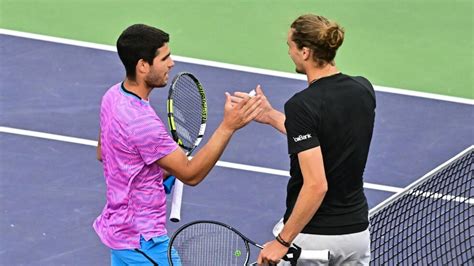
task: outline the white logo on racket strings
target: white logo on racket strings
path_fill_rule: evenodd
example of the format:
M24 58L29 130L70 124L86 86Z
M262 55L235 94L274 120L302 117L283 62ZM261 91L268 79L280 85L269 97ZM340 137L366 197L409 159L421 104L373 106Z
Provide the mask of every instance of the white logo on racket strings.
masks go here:
M308 134L304 135L300 135L297 137L293 137L295 143L296 142L297 142L308 139L312 137L311 134Z

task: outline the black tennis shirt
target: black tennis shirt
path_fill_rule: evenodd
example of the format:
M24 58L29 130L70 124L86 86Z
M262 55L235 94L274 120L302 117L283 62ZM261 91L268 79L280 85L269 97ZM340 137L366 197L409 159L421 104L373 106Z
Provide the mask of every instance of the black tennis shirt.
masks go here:
M328 190L320 207L310 221L304 228L302 233L330 235L348 234L364 231L368 226L368 205L363 189L363 174L366 163L374 125L376 103L374 89L368 80L362 77L353 77L340 73L317 80L304 90L297 93L285 103L285 107L287 139L291 163L290 173L291 177L288 183L286 204L287 208L284 217L284 223L288 220L303 184L303 179L297 154L303 151L320 146L322 153L325 171L328 184Z

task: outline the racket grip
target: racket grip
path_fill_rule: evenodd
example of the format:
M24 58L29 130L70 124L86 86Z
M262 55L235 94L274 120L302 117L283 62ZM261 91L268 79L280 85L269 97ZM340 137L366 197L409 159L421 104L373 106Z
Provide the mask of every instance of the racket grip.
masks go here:
M256 91L255 90L251 90L248 94L251 98L252 97L256 96Z
M320 262L328 262L330 258L330 251L328 250L302 250L299 259L302 260L316 260Z
M170 221L175 222L179 222L181 219L180 215L181 215L182 196L183 194L183 183L179 180L177 179L174 186L171 205L170 217Z

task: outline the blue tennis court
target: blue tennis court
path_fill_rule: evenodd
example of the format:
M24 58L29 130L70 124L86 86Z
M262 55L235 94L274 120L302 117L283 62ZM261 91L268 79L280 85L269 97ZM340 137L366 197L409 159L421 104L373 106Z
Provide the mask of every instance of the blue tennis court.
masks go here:
M94 143L98 135L100 101L103 94L110 86L122 80L124 72L116 52L0 34L0 141L1 145L0 176L0 265L106 265L109 261L109 250L99 241L91 225L105 204L105 184L100 163L96 161ZM473 144L474 129L472 125L474 114L472 104L377 91L376 124L365 175L366 193L371 208ZM232 225L257 242L263 242L271 238L271 229L283 214L289 161L286 148L286 138L268 127L252 123L234 136L220 161L203 183L196 187L185 189L182 220L179 224L168 223L170 234L182 224L198 219L218 220ZM260 83L273 105L281 111L286 100L306 85L302 80L198 64L177 62L171 76L183 71L192 72L201 79L207 93L209 113L208 129L204 141L208 138L221 120L225 91L248 91ZM167 87L153 91L150 100L159 116L165 121Z

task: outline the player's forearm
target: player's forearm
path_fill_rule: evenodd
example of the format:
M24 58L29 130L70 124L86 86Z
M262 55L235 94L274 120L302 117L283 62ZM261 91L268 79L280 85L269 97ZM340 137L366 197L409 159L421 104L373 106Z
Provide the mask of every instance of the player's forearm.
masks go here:
M231 138L234 132L234 130L227 129L226 127L221 124L214 133L211 137L208 142L188 163L187 167L189 167L190 173L185 183L193 186L199 184L207 175L217 162Z
M294 239L303 229L308 223L314 215L319 208L324 198L326 191L327 190L322 187L315 184L311 184L309 185L303 185L296 202L291 215L285 225L280 235L282 238L284 240L291 243Z
M284 124L286 117L283 113L273 109L268 115L269 120L269 124L276 129L281 132L281 133L286 135L286 130Z
M298 153L299 164L303 178L303 184L292 212L281 233L281 237L288 242L292 242L295 238L309 222L319 208L323 200L328 189L328 186L325 173L322 155L320 146Z

